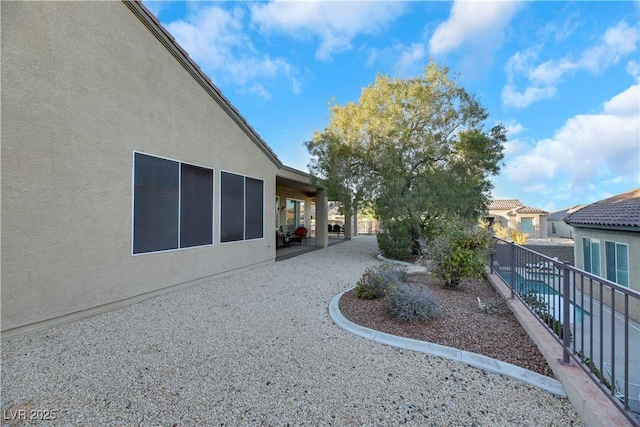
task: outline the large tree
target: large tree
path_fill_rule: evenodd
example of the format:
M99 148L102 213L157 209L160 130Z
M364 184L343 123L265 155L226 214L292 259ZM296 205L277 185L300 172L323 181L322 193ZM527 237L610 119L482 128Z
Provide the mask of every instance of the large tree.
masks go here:
M462 88L450 77L448 68L430 62L421 78L397 79L382 75L376 76L375 83L363 89L358 103L351 102L343 106L336 104L330 105L330 123L324 131L315 133L313 139L305 144L312 157L309 167L313 174L323 179L327 186L330 196L348 205L353 200L360 206L371 207L376 216L388 226L395 224L410 234L414 251L418 249L417 243L432 219L443 215L454 214L471 218L484 211L491 186L490 176L499 172L506 135L505 129L499 125L485 132L486 112L477 99Z

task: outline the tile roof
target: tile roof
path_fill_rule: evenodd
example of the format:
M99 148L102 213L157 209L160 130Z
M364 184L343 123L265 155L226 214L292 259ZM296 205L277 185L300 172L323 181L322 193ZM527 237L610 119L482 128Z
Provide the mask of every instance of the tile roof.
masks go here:
M526 206L519 207L521 208L516 209L516 212L521 213L519 214L526 213L534 213L548 215L548 212L538 208Z
M524 206L519 200L515 199L499 199L497 200L491 200L488 205L488 210L504 210L518 208Z
M534 207L525 206L517 199L498 199L496 200L491 200L488 205L488 210L507 210L514 211L520 214L525 213L530 213L543 214L548 215L548 212ZM512 215L516 215L513 211L508 213Z
M565 222L570 225L614 226L631 227L637 228L640 232L640 187L636 189L602 200L586 206L570 214L565 217Z

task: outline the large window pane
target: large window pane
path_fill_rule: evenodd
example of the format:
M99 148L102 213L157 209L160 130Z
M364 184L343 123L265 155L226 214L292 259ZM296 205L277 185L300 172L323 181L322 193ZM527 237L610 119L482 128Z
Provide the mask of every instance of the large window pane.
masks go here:
M629 286L629 271L628 250L628 246L625 244L616 244L617 276L617 283L623 286Z
M264 185L262 180L247 177L245 182L246 186L245 203L245 239L263 238L264 199L263 195L264 193L263 189Z
M615 246L616 246L614 242L606 241L605 244L605 255L606 263L605 267L606 273L606 278L611 281L616 282L617 281L616 274L616 255Z
M592 273L598 276L602 275L601 274L600 264L600 244L599 240L591 239L591 253L592 257L591 261Z
M133 235L133 254L173 249L178 248L178 220L179 198L179 166L177 162L141 154L135 152L134 159L134 202Z
M586 238L583 238L583 256L584 270L588 272L591 272L591 252L590 239Z
M221 178L220 182L221 190L221 203L220 236L221 242L228 242L242 240L244 239L244 214L245 208L244 204L245 200L244 191L244 176L234 174L226 172L221 172Z
M213 239L212 235L213 227L213 172L211 169L203 168L182 163L181 168L182 173L181 178L180 245L182 248L202 245L213 244Z

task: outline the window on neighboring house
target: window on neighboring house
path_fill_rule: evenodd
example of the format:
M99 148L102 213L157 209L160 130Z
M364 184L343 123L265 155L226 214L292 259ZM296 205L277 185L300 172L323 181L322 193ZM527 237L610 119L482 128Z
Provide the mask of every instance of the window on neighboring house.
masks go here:
M593 274L600 276L601 272L600 265L600 241L597 239L583 238L583 252L584 270Z
M527 218L522 218L521 221L521 230L523 233L527 233L529 234L533 233L534 229L533 224L533 218Z
M221 172L220 181L221 190L220 238L221 242L228 242L261 238L264 237L264 180L257 179L227 172Z
M606 278L623 286L629 286L629 269L628 246L629 245L610 241L605 241L605 260Z
M556 229L556 225L553 221L552 224L552 234L556 234L557 233Z
M133 232L133 254L138 254L213 244L213 169L201 167L136 152L134 156Z

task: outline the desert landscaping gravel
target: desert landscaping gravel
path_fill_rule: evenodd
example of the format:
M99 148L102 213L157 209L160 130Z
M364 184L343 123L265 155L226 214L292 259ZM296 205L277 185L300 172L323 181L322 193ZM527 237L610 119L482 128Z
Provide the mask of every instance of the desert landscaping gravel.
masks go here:
M569 401L534 387L449 360L410 351L400 350L352 335L333 324L328 313L329 302L337 294L353 286L367 267L379 264L375 237L360 238L283 261L251 268L109 312L2 342L2 407L5 418L23 408L29 414L55 413L55 420L26 423L4 419L3 425L125 426L306 425L364 425L381 426L405 424L420 426L556 426L583 425Z

